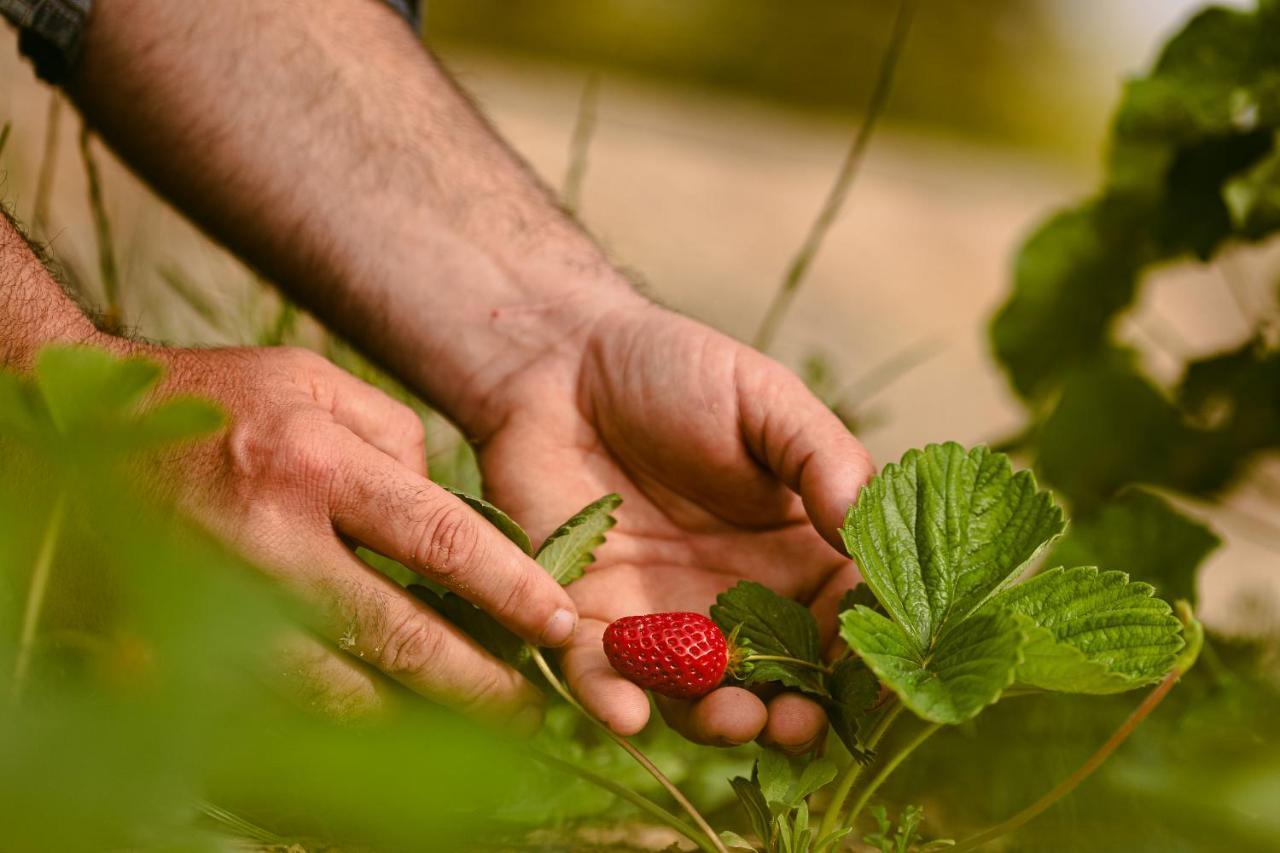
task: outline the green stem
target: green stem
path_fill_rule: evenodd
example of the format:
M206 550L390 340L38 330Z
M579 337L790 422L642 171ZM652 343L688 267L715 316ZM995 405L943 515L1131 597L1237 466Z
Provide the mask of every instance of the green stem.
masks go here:
M710 853L715 853L715 848L700 834L678 817L647 798L619 783L581 767L542 752L533 751L534 758L552 767L577 776L625 800L697 844L699 848Z
M764 661L784 662L797 666L825 673L830 673L830 667L817 663L787 656L777 655L757 655L751 654L742 659L744 663Z
M843 822L845 826L854 827L861 812L875 792L909 755L937 731L942 727L940 723L931 723L924 728L887 761L861 792L851 809L849 815Z
M786 312L829 230L839 215L862 160L877 122L887 102L893 79L911 23L916 0L901 0L889 44L881 64L864 120L858 129L825 201L800 248L794 257L754 339L754 345L762 351L767 351Z
M48 226L50 202L58 159L58 143L61 120L62 102L60 91L55 89L50 94L47 110L45 132L42 157L38 172L31 223L32 234L35 239L43 241L48 240Z
M864 765L855 760L850 765L840 779L815 837L819 839L824 839L831 835L835 830L846 799L863 771ZM890 700L893 704L873 729L867 739L866 746L872 750L884 736L900 714L903 706L895 698Z
M958 843L953 849L954 853L974 850L1020 827L1039 815L1070 793L1096 770L1129 736L1133 731L1160 703L1172 688L1182 673L1175 669L1155 688L1099 749L1074 772L1038 800L1006 820Z
M87 125L81 128L79 146L87 181L89 202L96 235L100 275L107 304L103 321L109 332L118 332L123 322L123 315L120 303L120 282L110 222L105 203L100 172L91 149L91 135Z
M52 569L53 560L65 513L66 497L64 493L56 497L44 531L34 567L25 605L15 665L12 689L12 698L15 704L19 702L30 667L39 623Z
M578 214L581 206L581 189L586 172L591 141L596 125L599 82L599 75L594 73L587 78L580 97L575 125L571 137L568 162L562 193L562 201L566 209L572 214Z
M653 762L628 740L616 733L584 708L553 672L539 649L532 645L528 645L533 660L550 685L561 697L606 734L648 772L676 801L686 812L711 843L711 849L723 853L728 853L727 849L702 815L685 796Z

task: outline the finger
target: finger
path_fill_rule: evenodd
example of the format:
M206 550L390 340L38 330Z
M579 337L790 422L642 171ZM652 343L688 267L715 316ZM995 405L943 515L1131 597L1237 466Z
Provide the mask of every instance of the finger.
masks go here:
M492 657L475 642L397 584L365 564L336 539L304 557L305 572L291 581L303 597L319 606L319 632L339 648L415 692L442 703L494 717L540 714L541 694L512 669Z
M327 402L335 421L420 476L427 477L427 466L425 444L425 428L419 415L408 406L392 398L382 391L335 367L333 381L335 389Z
M845 553L839 534L846 511L876 470L868 452L836 416L806 388L798 378L762 355L747 356L738 372L738 401L745 441L751 454L801 497L807 513L817 529L841 554Z
M811 750L817 746L827 729L827 716L822 707L815 702L797 693L784 692L771 699L767 704L768 719L760 738L761 743L792 755L797 755Z
M572 636L577 620L577 611L567 593L540 566L470 508L443 489L353 440L341 455L345 464L338 477L338 494L333 500L332 521L339 532L456 591L526 640L545 646L561 646Z
M301 707L342 722L371 721L385 717L402 702L399 688L372 669L351 656L339 651L331 645L302 631L293 631L278 639L273 649L270 671L274 684L282 688L287 697Z
M672 728L690 740L701 744L726 747L744 744L759 736L768 722L768 713L764 702L750 691L737 687L722 687L692 702L655 697L656 703L664 718Z
M561 665L570 687L589 712L616 733L625 736L634 735L643 729L649 719L650 705L645 692L613 669L603 651L602 637L606 624L599 620L583 619L571 643L562 652Z

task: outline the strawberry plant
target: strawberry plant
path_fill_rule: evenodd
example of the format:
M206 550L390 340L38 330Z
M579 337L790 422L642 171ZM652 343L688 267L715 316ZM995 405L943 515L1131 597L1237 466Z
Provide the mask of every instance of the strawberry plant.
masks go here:
M613 667L640 686L680 699L703 695L727 677L745 685L775 685L817 697L828 709L834 741L829 756L843 748L844 762L821 756L793 763L778 753L764 752L750 776L731 781L754 833L751 840L734 832L713 833L705 817L626 739L610 735L659 778L693 821L693 827L654 802L607 785L705 848L817 853L839 849L851 835L890 850L918 849L919 809L907 809L895 833L880 812L878 833L860 823L865 807L889 776L940 727L964 724L1001 699L1038 693L1112 694L1155 685L1149 697L1087 764L1026 811L955 846L973 850L1046 809L1095 769L1157 704L1196 658L1202 633L1187 604L1175 609L1121 571L1085 566L1037 569L1037 559L1066 529L1064 514L1028 471L1016 472L1003 454L947 443L909 452L873 479L849 510L840 534L866 581L847 592L840 612L840 635L848 647L832 661L821 654L817 622L807 609L755 583L742 582L719 595L709 618L693 613L638 614L610 624L602 640ZM589 506L554 533L536 558L564 583L580 575L612 524L619 500L612 496ZM492 650L517 663L532 660L556 693L582 710L538 649L521 645L476 610L445 595L437 604ZM510 517L476 497L468 502L523 548L529 539ZM914 735L894 752L885 754L880 743L907 715L916 718Z

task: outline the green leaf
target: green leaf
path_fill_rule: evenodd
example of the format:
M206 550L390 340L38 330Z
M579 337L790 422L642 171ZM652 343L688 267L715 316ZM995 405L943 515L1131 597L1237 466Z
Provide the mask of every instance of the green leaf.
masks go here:
M790 760L779 752L765 750L757 761L756 776L761 793L768 805L772 814L780 815L800 807L809 795L831 782L837 774L837 767L831 762L822 758L798 762Z
M926 720L953 725L969 719L998 699L1003 690L1013 682L1026 633L1013 615L997 610L978 613L956 624L939 638L934 648L922 654L914 638L893 622L865 606L841 614L841 635L885 684L892 689L909 709Z
M751 843L735 832L724 830L719 833L720 841L730 850L739 851L747 851L747 853L755 853L756 849Z
M35 371L39 387L55 426L64 434L83 426L89 427L117 420L130 413L143 397L159 380L163 371L159 364L143 359L120 359L103 350L85 347L52 346L44 348L37 357Z
M538 551L535 558L562 586L570 583L582 576L587 565L594 561L594 550L604 543L606 532L617 523L611 513L623 502L618 494L610 494L592 503L576 514L550 535Z
M880 695L880 684L875 675L863 661L855 656L838 661L834 666L830 682L831 699L827 704L827 712L833 729L851 755L861 763L866 764L872 760L873 752L864 741L864 736L870 732L879 715L874 710ZM839 611L851 610L859 605L854 605Z
M772 815L753 771L753 778L735 777L730 780L731 787L746 811L750 825L758 837L766 841L770 838L771 832Z
M726 635L735 635L735 642L753 655L783 656L821 665L817 623L808 609L797 602L781 596L758 583L743 581L719 595L710 610L711 617ZM740 676L748 683L776 682L819 696L828 695L822 673L809 667L778 661L749 661Z
M32 383L24 378L6 371L0 371L0 430L26 443L31 443L51 428L43 400Z
M1194 602L1196 571L1207 555L1220 545L1220 540L1209 528L1179 512L1161 497L1147 490L1135 487L1126 489L1088 515L1073 518L1068 532L1056 545L1046 561L1052 565L1091 565L1115 567L1126 571L1132 579L1152 584L1158 592L1170 599L1186 599Z
M897 625L915 660L923 661L932 655L934 644L952 624L964 619L997 590L1013 581L1033 557L1064 529L1063 515L1047 493L1038 491L1031 472L1012 473L1008 458L982 447L967 451L955 442L908 451L899 465L890 464L863 489L856 504L850 509L841 532L847 548L877 598Z
M1273 147L1271 153L1249 169L1231 179L1223 186L1222 196L1231 218L1235 231L1247 237L1261 238L1280 227L1280 151Z
M534 552L529 536L518 523L513 520L502 510L484 499L449 486L443 486L446 490L461 500L491 523L505 536L519 547L525 553L532 556Z
M148 410L125 428L124 433L129 449L137 450L154 448L207 435L218 430L224 423L223 413L217 406L204 400L188 397L176 397L167 400Z
M1180 624L1165 601L1153 597L1151 585L1130 581L1122 571L1100 572L1091 566L1068 569L1054 568L994 597L987 608L1027 617L1032 624L1023 662L1018 666L1017 679L1020 684L1056 691L1101 694L1119 692L1160 680L1172 667L1183 644Z

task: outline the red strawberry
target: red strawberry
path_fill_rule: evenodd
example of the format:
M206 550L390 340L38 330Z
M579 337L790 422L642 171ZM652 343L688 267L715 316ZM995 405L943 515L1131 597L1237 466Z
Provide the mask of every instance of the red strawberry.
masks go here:
M622 617L609 625L603 635L604 651L614 669L639 686L672 698L689 699L704 695L719 685L724 676L730 655L725 636L714 622L706 616L691 611Z

